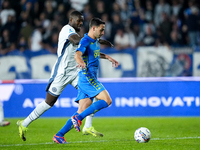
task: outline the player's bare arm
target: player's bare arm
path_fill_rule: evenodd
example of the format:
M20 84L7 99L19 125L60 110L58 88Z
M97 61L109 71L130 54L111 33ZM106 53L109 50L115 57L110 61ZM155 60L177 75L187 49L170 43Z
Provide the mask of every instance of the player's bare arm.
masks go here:
M83 53L81 51L77 51L75 54L75 59L78 64L77 68L78 67L81 67L81 69L85 69L86 67L86 65L82 58Z
M82 37L81 38L78 34L74 34L69 37L69 41L73 43L74 45L78 45Z
M106 45L112 48L115 46L109 41L101 39L99 39L99 43L103 45Z
M108 59L111 63L112 61L112 66L114 67L118 67L119 65L118 61L117 61L108 55L105 54L100 52L100 58L103 59Z

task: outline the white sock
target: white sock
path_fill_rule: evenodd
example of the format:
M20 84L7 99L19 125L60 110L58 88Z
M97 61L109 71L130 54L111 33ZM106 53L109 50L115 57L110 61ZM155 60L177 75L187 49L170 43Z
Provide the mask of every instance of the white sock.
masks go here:
M0 100L0 121L1 123L4 119L4 115L2 103Z
M37 119L46 111L52 107L49 105L44 101L39 104L37 106L31 113L23 122L22 124L24 127L28 127L29 124L33 121Z
M92 125L92 119L93 121L94 114L92 114L88 116L87 115L86 120L84 126L86 128L90 128ZM93 103L97 101L99 101L95 98L94 97Z

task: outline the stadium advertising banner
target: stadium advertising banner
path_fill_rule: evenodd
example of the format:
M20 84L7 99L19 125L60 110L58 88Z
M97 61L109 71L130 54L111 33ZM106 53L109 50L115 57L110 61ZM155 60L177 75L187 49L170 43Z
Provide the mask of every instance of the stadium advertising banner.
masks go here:
M37 52L32 52L27 50L23 53L22 53L18 51L14 51L5 56L0 56L0 60L1 64L0 69L0 78L1 80L22 79L47 79L50 77L51 71L53 66L56 61L57 57L55 54L51 54L47 51L46 50L42 50ZM103 78L114 77L116 78L121 77L135 77L136 75L136 55L137 51L132 49L127 49L119 52L114 49L109 48L107 49L102 50L102 52L108 54L112 57L119 61L120 65L118 68L112 67L112 63L110 61L103 59L105 60L100 60L99 78L100 77L105 77Z
M137 77L158 77L167 76L167 72L173 59L173 52L166 47L140 47L138 48L137 59Z
M137 59L137 77L169 77L188 76L192 76L193 72L193 49L189 47L176 48L172 48L170 49L167 47L140 47L138 48Z
M105 53L117 60L119 63L120 64L118 68L112 67L112 66L111 62L103 59L100 59L100 64L99 77L104 78L112 78L129 77L136 77L137 65L137 50L132 49L128 49L120 51L115 51L117 50L109 48L101 51L101 52Z
M200 116L200 78L190 77L172 77L168 78L163 78L105 78L100 80L109 92L112 98L113 102L111 106L96 113L96 116ZM3 104L5 117L26 117L40 102L44 100L46 94L45 89L47 84L47 80L16 80L11 83L0 83L0 99ZM78 105L74 101L77 95L77 90L70 85L69 84L63 92L54 106L49 110L42 115L44 117L68 117L72 115L77 109Z
M192 76L193 74L193 49L189 47L184 47L186 48L173 48L172 50L174 54L173 61L171 62L170 67L168 72L172 74L167 75L170 76Z
M110 61L104 59L100 60L100 66L98 74L99 78L109 78L132 77L159 77L192 76L194 72L194 76L199 76L199 52L193 52L193 48L177 48L169 49L166 47L140 47L137 49L127 49L119 51L111 48L102 49L101 52L105 53L117 60L120 64L118 68L113 67ZM28 50L22 53L16 50L16 51L11 52L5 56L0 56L0 80L23 79L48 79L50 76L52 68L57 58L57 56L48 52L47 50L43 50L36 52L32 52ZM192 69L194 64L194 70ZM194 61L192 60L194 56Z

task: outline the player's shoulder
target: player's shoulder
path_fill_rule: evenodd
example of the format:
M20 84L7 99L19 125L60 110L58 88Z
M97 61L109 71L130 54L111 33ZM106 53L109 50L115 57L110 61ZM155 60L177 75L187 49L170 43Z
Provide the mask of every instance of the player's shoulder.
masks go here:
M88 40L89 39L84 36L81 40L80 42L82 45L86 45L85 46L90 44L90 41Z
M71 26L68 24L64 26L63 25L62 31L66 32L70 34L72 33L76 33L75 29Z

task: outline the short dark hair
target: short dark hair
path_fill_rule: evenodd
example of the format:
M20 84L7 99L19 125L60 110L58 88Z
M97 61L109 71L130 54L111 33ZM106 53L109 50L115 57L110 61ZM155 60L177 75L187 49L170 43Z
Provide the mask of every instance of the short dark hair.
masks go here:
M89 28L93 27L91 26L96 26L97 27L101 25L101 24L105 24L106 23L99 18L92 18L90 21Z
M72 18L76 16L83 16L83 14L81 12L77 11L73 11L70 15L71 19Z

